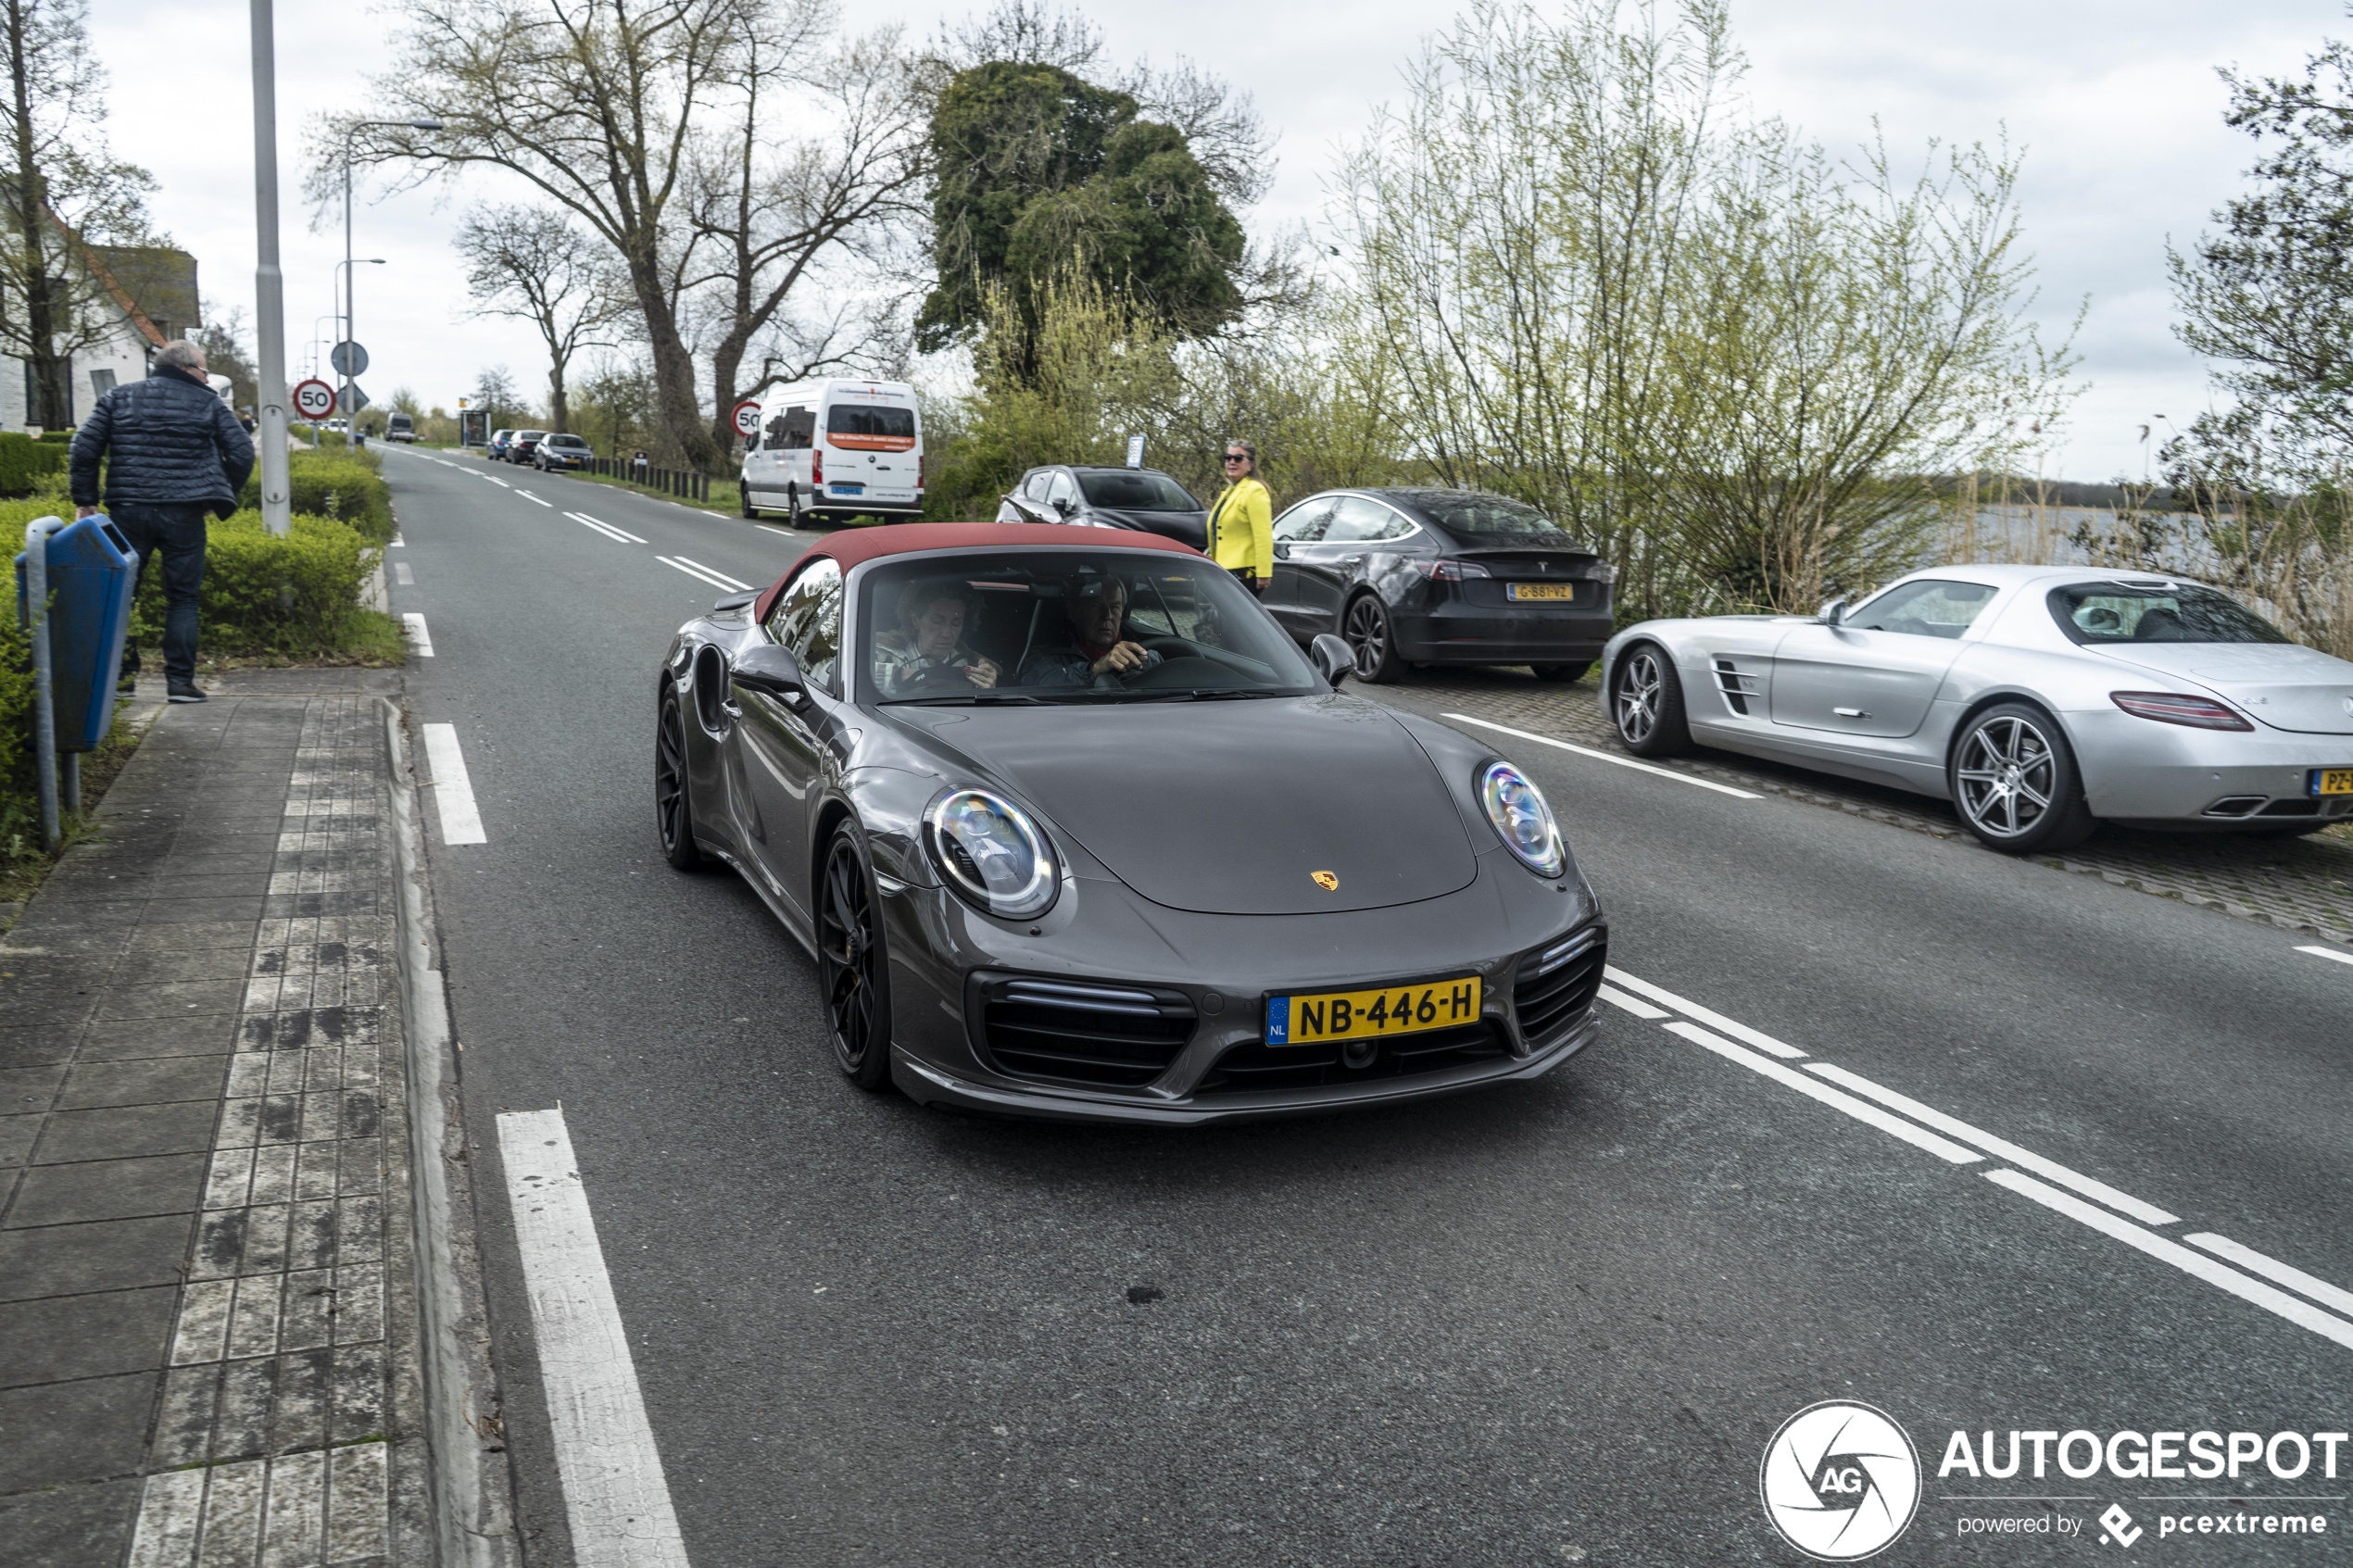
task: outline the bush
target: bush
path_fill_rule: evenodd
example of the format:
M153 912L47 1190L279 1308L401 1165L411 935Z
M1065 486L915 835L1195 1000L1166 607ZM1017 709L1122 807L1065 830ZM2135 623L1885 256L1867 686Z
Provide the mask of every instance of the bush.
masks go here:
M336 451L296 452L290 458L290 490L293 511L299 516L337 520L351 525L368 544L381 546L389 543L395 530L389 488L379 473L380 458L363 449L354 452ZM258 467L240 495L240 508L257 512L259 506Z
M29 640L11 606L0 619L0 871L40 848L38 807L34 771L34 692Z
M383 619L359 606L359 595L381 553L348 524L333 519L296 514L287 537L274 537L266 531L258 511L246 510L209 524L206 570L200 598L200 648L210 657L321 657L345 653L364 621ZM144 647L159 644L166 608L158 570L144 574L132 611L132 635Z
M20 433L0 432L0 495L19 496L33 493L48 476L64 471L69 455L63 445L37 441Z

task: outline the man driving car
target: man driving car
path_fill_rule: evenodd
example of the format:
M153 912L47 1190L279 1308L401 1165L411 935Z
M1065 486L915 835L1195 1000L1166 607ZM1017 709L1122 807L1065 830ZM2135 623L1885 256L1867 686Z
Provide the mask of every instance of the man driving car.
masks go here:
M928 579L911 583L900 597L897 630L881 633L875 641L875 680L887 698L948 694L996 686L1000 667L968 647L963 640L968 621L975 620L974 598L963 583L949 579Z
M1128 596L1125 584L1116 578L1083 572L1070 583L1064 603L1074 646L1035 649L1023 663L1018 678L1020 684L1051 687L1090 686L1101 688L1115 687L1135 675L1163 663L1161 655L1124 637Z

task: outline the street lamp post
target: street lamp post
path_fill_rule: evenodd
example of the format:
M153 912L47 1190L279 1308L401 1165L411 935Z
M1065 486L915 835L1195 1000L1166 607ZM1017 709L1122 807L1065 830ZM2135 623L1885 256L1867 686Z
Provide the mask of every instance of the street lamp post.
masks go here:
M335 267L340 279L339 302L343 307L344 338L347 342L355 341L349 324L349 307L353 288L353 270L357 265L385 265L385 258L346 258ZM346 446L352 445L357 430L358 410L350 407L348 388L356 380L356 371L343 373L345 391L339 394L338 405L346 420Z
M344 341L356 344L354 279L347 271L353 265L352 245L352 143L358 130L373 127L402 127L431 132L444 130L444 122L428 117L405 119L382 119L357 121L348 127L343 139L344 203L346 236ZM350 408L349 388L355 377L346 371L338 398L347 420L354 421L347 429L346 439L356 433L356 410ZM268 0L255 0L256 5L266 4Z
M250 40L254 104L255 176L258 252L257 276L258 398L261 508L266 531L281 537L290 533L291 521L283 283L279 249L274 86L274 24L272 0L250 0Z

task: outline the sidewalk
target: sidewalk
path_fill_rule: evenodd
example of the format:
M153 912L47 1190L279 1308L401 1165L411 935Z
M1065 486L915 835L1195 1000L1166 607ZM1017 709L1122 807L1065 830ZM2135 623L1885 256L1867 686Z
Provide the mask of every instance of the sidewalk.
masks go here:
M70 852L0 943L0 1562L12 1568L189 1564L408 1564L431 1561L395 942L395 878L382 708L397 674L362 670L234 672L211 702L165 711L98 809L104 834Z

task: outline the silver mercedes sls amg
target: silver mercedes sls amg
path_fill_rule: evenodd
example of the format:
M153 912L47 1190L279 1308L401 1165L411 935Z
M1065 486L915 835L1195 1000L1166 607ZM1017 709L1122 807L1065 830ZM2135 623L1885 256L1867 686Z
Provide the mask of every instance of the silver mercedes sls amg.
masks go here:
M1643 621L1616 634L1604 652L1603 688L1619 736L1638 756L1667 756L1697 745L1746 753L1951 800L1969 829L1992 847L2022 854L2079 842L2103 820L2142 828L2292 835L2353 818L2353 664L2296 643L2224 592L2175 577L2082 568L1943 567L1905 577L1855 606L1834 599L1816 617L1735 615Z

